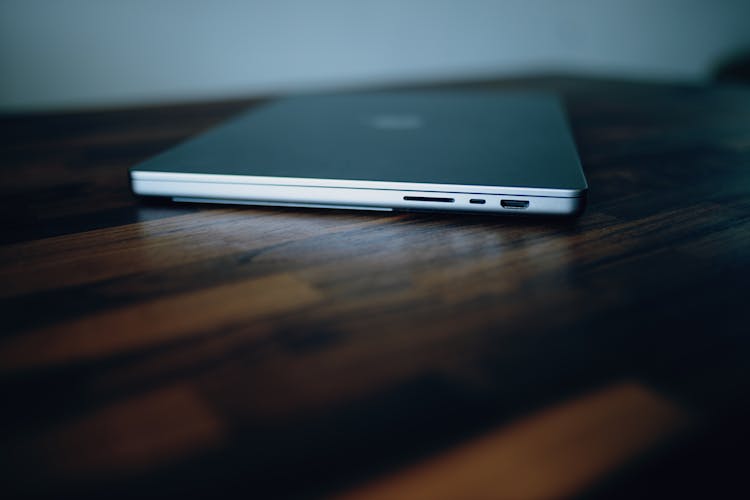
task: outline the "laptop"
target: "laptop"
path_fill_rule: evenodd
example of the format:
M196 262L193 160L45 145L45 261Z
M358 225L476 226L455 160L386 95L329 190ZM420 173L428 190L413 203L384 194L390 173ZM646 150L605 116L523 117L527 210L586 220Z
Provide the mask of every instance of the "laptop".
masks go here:
M181 202L194 202L374 210L418 210L504 214L576 215L584 209L587 185L563 109L556 95L532 92L486 91L462 92L440 91L312 95L284 98L256 107L230 120L130 169L131 187L136 195L166 197Z

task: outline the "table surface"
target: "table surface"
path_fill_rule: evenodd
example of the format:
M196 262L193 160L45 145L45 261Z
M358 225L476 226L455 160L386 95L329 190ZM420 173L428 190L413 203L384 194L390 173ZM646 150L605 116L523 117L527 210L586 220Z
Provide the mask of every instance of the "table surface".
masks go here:
M243 100L72 113L1 116L0 351L0 466L6 491L43 495L236 493L261 497L432 498L662 497L683 492L729 492L746 486L750 376L747 303L750 288L750 89L737 86L682 86L562 77L458 83L446 88L528 88L556 90L564 97L590 188L587 212L574 220L175 204L135 199L128 190L128 167L256 103Z

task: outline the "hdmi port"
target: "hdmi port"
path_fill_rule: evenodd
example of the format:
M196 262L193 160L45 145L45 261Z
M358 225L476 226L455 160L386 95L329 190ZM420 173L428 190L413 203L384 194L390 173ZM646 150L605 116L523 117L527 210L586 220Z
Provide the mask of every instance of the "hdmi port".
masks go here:
M501 199L501 205L503 208L514 209L526 209L529 205L529 201L525 200L509 200Z

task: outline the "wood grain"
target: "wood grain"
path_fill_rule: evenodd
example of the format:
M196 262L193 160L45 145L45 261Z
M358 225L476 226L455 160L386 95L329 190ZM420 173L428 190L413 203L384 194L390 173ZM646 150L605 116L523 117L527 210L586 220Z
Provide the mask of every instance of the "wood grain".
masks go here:
M470 491L490 497L652 498L731 495L744 486L740 457L749 448L750 380L747 301L750 290L750 90L737 86L684 86L573 78L533 78L453 84L445 88L547 89L563 95L591 190L586 213L574 220L193 205L135 199L129 191L127 167L258 103L244 100L122 110L0 117L0 398L0 468L9 495L132 498L153 490L162 495L284 498L364 494L455 497Z
M251 323L258 316L290 313L299 308L313 304L319 299L318 294L308 286L287 275L278 275L249 281L223 285L208 290L183 294L108 311L26 333L0 342L0 367L4 370L26 370L45 365L49 366L137 351L155 345L161 345L190 336L208 332L216 328L225 328L239 322Z
M682 410L637 385L619 384L527 417L472 440L427 461L354 491L345 494L342 498L359 499L443 499L464 498L483 499L508 498L541 499L573 496L589 484L670 435L685 428L689 421Z
M222 422L190 387L178 386L166 387L145 395L123 400L101 409L81 419L51 430L37 440L38 450L33 443L30 450L49 462L39 464L59 476L85 477L93 475L102 476L153 467L177 457L197 453L220 446L226 434ZM48 452L51 446L56 453Z

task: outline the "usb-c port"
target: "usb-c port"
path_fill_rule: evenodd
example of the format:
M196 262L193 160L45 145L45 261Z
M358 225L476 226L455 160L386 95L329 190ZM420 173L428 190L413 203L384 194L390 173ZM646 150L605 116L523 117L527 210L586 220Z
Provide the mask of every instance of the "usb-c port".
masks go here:
M485 204L486 202L486 200L482 199L471 199L468 201L472 204Z
M501 207L509 209L526 209L529 205L529 201L525 200L511 200L501 199Z

